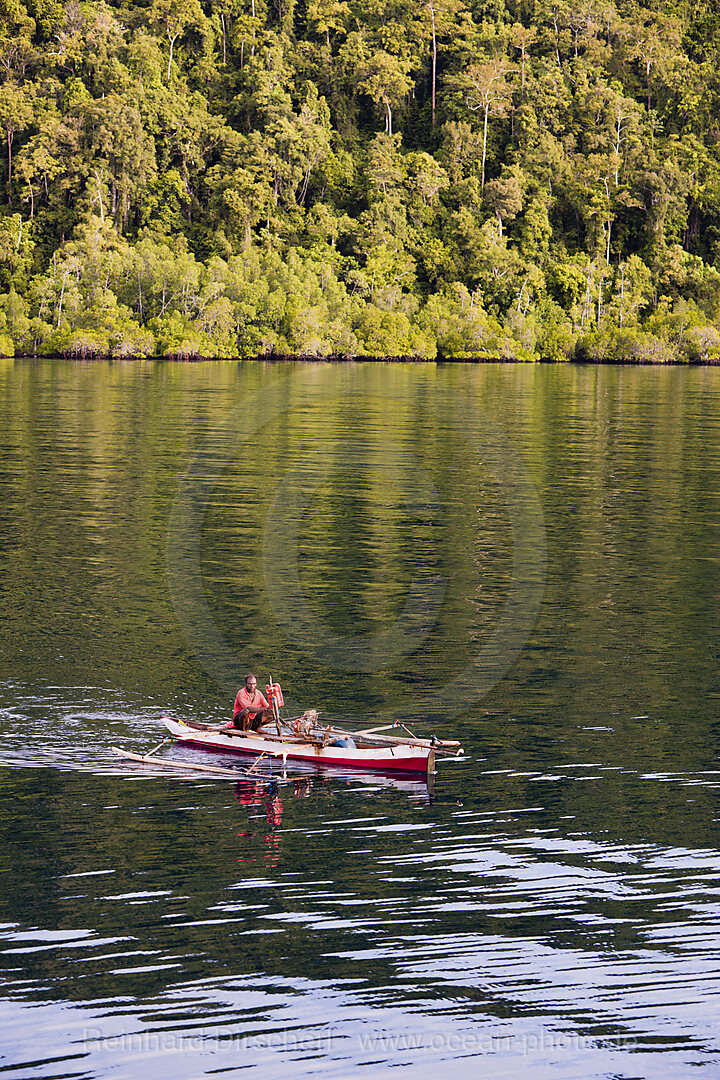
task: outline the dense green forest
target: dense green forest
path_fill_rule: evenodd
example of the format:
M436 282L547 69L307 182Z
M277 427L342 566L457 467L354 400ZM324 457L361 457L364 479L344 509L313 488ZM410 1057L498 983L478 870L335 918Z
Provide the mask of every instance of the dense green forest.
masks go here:
M150 0L84 3L77 0L0 0L0 353L133 356L344 355L708 361L720 355L720 10L715 2L628 0Z

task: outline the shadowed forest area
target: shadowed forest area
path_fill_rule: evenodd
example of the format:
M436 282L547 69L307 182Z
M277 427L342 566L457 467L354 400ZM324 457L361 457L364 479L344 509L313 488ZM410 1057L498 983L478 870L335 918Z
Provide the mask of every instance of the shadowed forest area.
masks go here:
M616 0L150 0L61 4L55 0L0 0L0 355L224 357L268 355L707 362L720 358L720 12L710 0L672 4Z

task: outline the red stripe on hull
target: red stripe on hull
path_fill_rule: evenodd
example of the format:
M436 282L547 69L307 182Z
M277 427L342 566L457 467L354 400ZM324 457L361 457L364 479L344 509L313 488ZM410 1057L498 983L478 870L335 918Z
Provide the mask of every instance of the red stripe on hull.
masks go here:
M321 755L314 752L303 754L296 752L288 752L286 759L326 765L351 768L362 768L374 771L428 773L428 754L413 757L384 758L380 760L370 761L366 758L332 758L326 754ZM220 746L203 739L193 739L192 737L176 736L177 742L200 747L220 753L238 753L259 757L264 751L249 746ZM271 757L275 759L283 756L275 753Z

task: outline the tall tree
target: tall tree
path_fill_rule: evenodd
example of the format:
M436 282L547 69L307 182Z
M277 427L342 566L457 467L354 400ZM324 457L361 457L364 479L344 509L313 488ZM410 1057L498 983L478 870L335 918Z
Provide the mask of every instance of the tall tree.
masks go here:
M200 26L204 21L204 15L198 0L155 0L150 12L151 18L155 25L162 27L170 45L169 52L167 74L167 83L170 83L174 47L179 38L192 26Z
M453 32L457 33L458 25L464 17L468 16L462 0L424 0L421 10L421 24L426 42L429 38L431 53L431 127L435 128L436 118L438 56L441 45Z
M503 58L496 58L479 64L471 64L465 70L461 78L461 83L466 91L466 105L472 111L481 111L483 116L483 132L481 178L481 189L485 184L485 172L487 153L488 120L491 112L495 115L503 115L510 97L510 88L508 77L513 69L511 64Z
M307 16L308 24L316 33L325 35L327 48L330 48L330 36L331 32L335 35L346 33L351 19L351 12L348 3L343 0L308 0L307 9Z
M413 83L409 75L411 65L410 61L391 54L381 48L371 53L363 67L358 87L368 94L376 104L381 105L385 112L385 130L388 135L393 135L393 107L403 100L412 88Z
M528 57L530 48L536 40L537 36L537 28L533 26L527 27L520 24L514 24L511 31L511 35L510 39L512 46L520 51L521 79L521 91L524 98L525 92L525 78L526 64Z
M32 97L24 88L9 81L0 86L0 124L5 134L8 162L7 195L8 206L12 206L13 183L13 156L12 151L15 133L25 129L30 123L32 119Z

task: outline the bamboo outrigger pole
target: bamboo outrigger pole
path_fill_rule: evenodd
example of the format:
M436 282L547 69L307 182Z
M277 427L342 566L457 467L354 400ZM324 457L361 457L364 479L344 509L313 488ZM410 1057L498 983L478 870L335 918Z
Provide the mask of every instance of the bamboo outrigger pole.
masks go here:
M243 779L259 780L269 784L279 783L281 778L269 777L244 769L229 769L216 766L193 763L178 762L165 758L155 758L151 756L153 751L145 755L140 755L115 747L111 747L112 751L121 757L140 763L162 768L176 769L186 771L199 771L236 780Z

